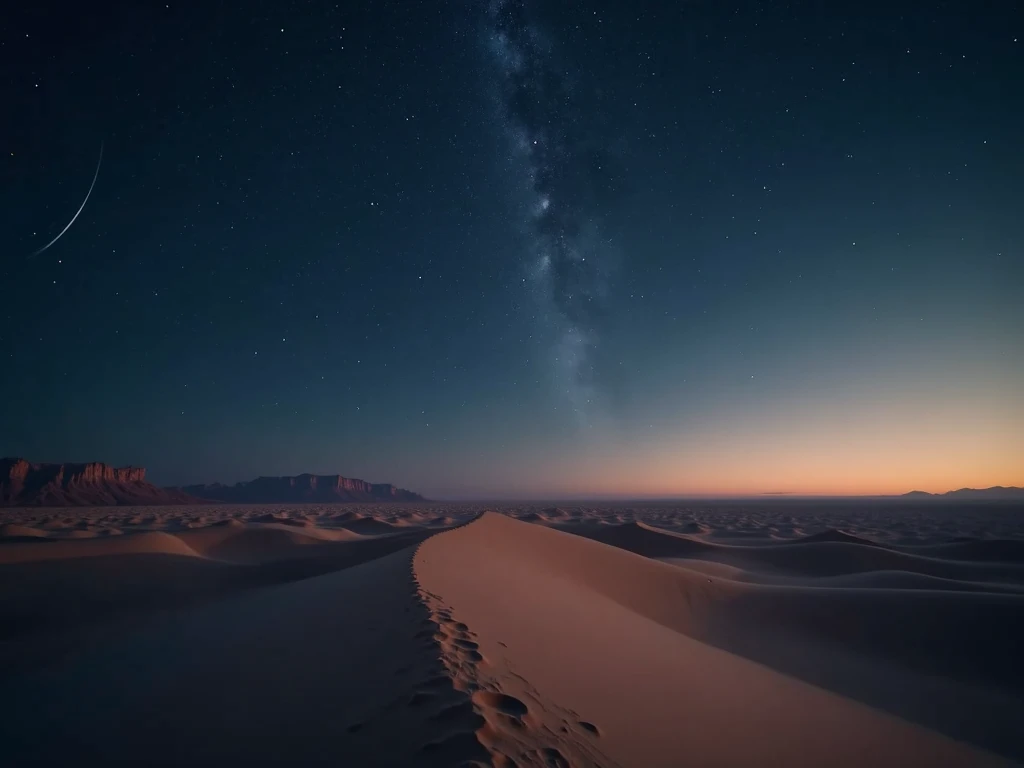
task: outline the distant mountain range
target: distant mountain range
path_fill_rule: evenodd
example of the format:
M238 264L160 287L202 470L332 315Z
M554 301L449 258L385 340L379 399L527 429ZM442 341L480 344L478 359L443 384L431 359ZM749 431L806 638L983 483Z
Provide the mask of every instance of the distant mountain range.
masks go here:
M291 503L314 502L330 503L345 502L419 501L424 499L419 494L384 483L370 483L364 480L348 478L338 475L321 475L303 474L296 476L274 477L263 477L229 486L220 484L185 486L179 490L196 497L217 501L237 503Z
M247 503L265 503L423 501L422 495L387 484L375 483L333 475L322 476L307 474L290 477L262 477L233 485L194 485L181 488L162 488L145 481L146 470L141 467L116 468L100 462L82 463L34 463L18 458L2 458L0 462L0 507L40 506L44 507L89 506L177 505L216 502Z
M902 498L969 500L1024 500L1024 487L1011 487L995 486L986 489L963 488L939 494L935 494L922 491L912 491L902 495Z
M161 488L145 481L146 469L139 467L115 468L99 462L83 463L31 463L21 458L2 458L0 462L0 506L48 506L161 505L202 503L197 499L177 489Z

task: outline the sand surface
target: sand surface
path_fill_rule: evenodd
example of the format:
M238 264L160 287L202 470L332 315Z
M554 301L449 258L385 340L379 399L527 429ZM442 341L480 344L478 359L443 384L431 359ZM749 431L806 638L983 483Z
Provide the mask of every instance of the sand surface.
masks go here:
M1024 510L1011 505L778 502L760 504L529 506L450 504L4 510L0 532L0 760L90 761L327 760L344 765L644 766L999 765L1024 761Z

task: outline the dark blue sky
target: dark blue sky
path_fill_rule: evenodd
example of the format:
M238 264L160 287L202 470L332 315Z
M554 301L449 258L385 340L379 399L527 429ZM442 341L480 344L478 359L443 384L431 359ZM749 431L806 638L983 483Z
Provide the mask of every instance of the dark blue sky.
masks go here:
M44 1L6 12L0 34L2 164L0 168L0 455L144 464L158 483L183 483L313 471L389 481L435 496L895 491L1024 482L1024 257L1024 116L1018 90L1024 78L1024 25L1014 3L554 3L472 3L97 3L85 10ZM70 221L88 189L102 142L105 159L82 216L55 245L31 258Z

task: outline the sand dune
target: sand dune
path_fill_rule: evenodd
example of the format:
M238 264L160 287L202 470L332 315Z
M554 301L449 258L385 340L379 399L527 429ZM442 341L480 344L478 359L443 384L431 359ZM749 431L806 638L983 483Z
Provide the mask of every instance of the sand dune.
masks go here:
M624 764L679 766L681 758L700 765L832 765L983 764L986 757L934 734L695 640L709 630L715 604L736 599L738 587L708 582L619 549L488 514L478 522L427 541L415 560L420 584L448 608L450 618L473 630L483 658L476 662L451 661L453 676L465 678L465 684L516 698L524 710L521 727L496 716L490 721L493 747L519 762L531 748L559 749L564 758L584 765L596 755ZM581 721L592 724L600 736L571 728Z
M428 615L411 582L411 548L363 565L203 607L92 652L74 664L51 669L31 683L18 679L5 692L5 699L45 703L28 718L26 708L6 715L2 726L6 753L15 757L72 759L84 754L110 759L154 759L188 762L200 757L219 760L337 760L350 765L450 764L453 749L460 757L472 743L433 744L438 734L427 713L441 711L460 702L437 656ZM474 724L476 714L469 707L451 718Z
M989 540L970 539L946 544L925 545L906 550L928 556L960 560L1024 564L1024 541L999 539Z
M6 620L0 624L0 649L19 650L19 661L4 653L0 670L20 664L45 662L75 648L88 629L115 619L130 619L155 612L179 609L241 591L293 581L348 568L415 544L427 534L413 527L399 536L363 537L343 529L294 528L278 524L251 524L232 519L201 528L178 528L173 532L143 531L101 538L10 537L0 545L0 613Z
M237 563L257 563L297 556L311 556L325 551L324 546L334 542L353 541L362 538L344 529L336 530L291 526L278 523L272 524L227 526L219 525L177 533L177 537L205 557Z
M12 524L4 524L0 526L0 542L12 542L22 540L32 540L40 538L46 538L49 534L44 530L32 527Z
M1015 584L1024 583L1024 563L1004 562L992 557L957 560L942 558L943 548L894 549L850 536L839 538L830 533L823 538L809 537L792 542L778 543L771 546L749 546L714 543L639 523L610 528L596 528L589 526L567 528L575 533L653 558L696 558L729 564L767 569L776 573L814 577L837 576L874 571L901 571L952 580L1005 582Z
M80 539L72 538L59 540L47 538L39 542L5 543L0 551L0 564L27 562L43 560L64 560L78 558L120 555L157 554L188 556L198 556L197 552L179 537L159 531L151 531L111 537Z
M956 530L952 520L895 520L888 535L876 515L866 527L797 513L725 512L719 528L708 515L668 509L524 507L482 514L471 505L184 508L88 512L16 511L0 531L0 711L0 739L5 757L17 759L207 761L326 760L349 765L645 766L712 765L987 765L1024 757L1024 677L1017 659L1024 636L1024 583L1018 538L977 538L968 519Z
M843 543L878 547L883 546L866 538L862 538L836 529L828 529L828 530L815 534L805 536L797 539L795 543L809 544L814 543Z
M809 577L784 575L772 570L758 569L754 563L752 570L711 560L703 560L698 557L690 558L664 557L662 561L707 575L739 582L781 586L814 586L828 588L903 589L920 589L949 591L1024 593L1024 585L1016 583L1006 583L947 579L906 571L872 570L836 576Z

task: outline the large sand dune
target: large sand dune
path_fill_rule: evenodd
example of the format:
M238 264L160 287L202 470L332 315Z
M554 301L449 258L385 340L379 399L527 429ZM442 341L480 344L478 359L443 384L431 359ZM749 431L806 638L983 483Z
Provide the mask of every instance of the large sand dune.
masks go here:
M0 746L4 759L203 761L275 759L328 760L345 765L664 766L699 765L996 765L1024 759L1024 677L1018 651L1024 644L1024 561L1018 524L999 510L986 538L975 512L891 515L889 527L877 510L736 509L523 507L483 513L471 505L12 511L0 533Z

